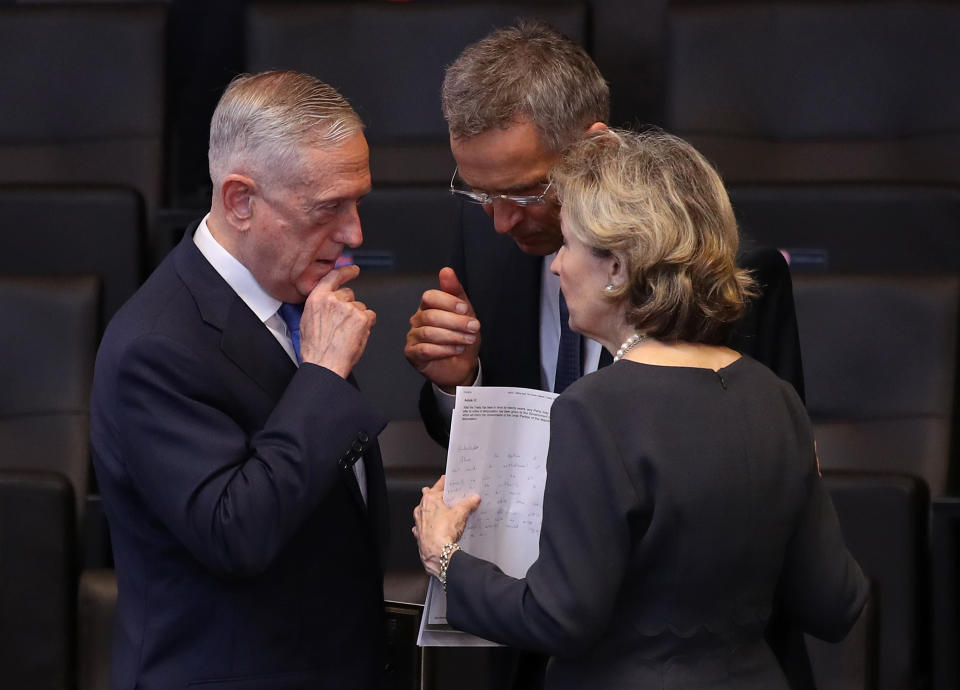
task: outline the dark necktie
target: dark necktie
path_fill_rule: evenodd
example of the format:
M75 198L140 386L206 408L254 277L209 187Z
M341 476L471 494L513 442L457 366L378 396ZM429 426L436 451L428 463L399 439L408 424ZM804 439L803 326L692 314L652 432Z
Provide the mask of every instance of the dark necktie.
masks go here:
M302 363L300 343L300 322L304 308L304 304L283 303L279 308L278 312L286 324L291 337L292 342L298 363Z
M582 336L569 328L569 314L563 294L559 293L560 337L554 386L554 393L562 393L570 384L581 376L582 370Z

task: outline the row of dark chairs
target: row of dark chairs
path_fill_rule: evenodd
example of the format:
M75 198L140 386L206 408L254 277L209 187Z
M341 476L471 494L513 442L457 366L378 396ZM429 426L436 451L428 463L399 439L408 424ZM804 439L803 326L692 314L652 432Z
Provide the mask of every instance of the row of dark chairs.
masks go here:
M180 130L204 133L218 93L235 72L279 68L303 69L331 82L350 98L367 122L376 185L443 185L454 168L438 103L443 70L469 42L520 16L541 16L585 45L612 83L613 124L657 123L694 141L732 183L871 181L960 183L960 95L943 79L960 65L960 7L948 2L688 2L609 0L519 3L479 2L190 2L132 2L0 4L0 88L7 116L0 123L0 182L107 183L131 186L142 194L151 230L162 209L205 204L208 192L202 135L185 150L177 138ZM177 179L183 166L194 167L202 193ZM237 44L241 58L218 55L215 46ZM200 74L216 75L199 95L191 91Z
M794 272L960 272L960 187L865 183L861 184L794 184L730 185L730 195L747 245L778 247L788 255ZM41 275L97 274L102 282L101 326L131 294L150 271L147 224L144 208L136 192L125 187L38 185L0 185L0 274ZM445 264L452 234L459 221L459 206L442 186L427 188L413 186L376 188L361 204L364 240L352 257L365 271L434 272ZM165 216L158 244L165 254L181 237L189 222L199 219L205 211L196 208Z

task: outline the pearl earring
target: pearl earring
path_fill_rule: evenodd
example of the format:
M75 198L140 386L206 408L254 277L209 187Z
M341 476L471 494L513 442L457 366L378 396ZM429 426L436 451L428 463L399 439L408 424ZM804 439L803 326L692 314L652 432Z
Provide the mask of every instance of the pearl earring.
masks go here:
M612 292L615 288L614 284L611 282L604 286L604 291L608 292Z

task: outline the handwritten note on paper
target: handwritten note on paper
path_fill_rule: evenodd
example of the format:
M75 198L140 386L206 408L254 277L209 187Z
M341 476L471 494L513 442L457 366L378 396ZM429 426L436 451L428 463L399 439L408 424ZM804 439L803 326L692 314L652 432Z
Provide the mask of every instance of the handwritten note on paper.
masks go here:
M482 504L470 517L459 545L465 552L495 563L509 576L522 577L538 555L549 433L550 409L556 394L524 388L459 387L457 393L448 452L444 498L448 506L473 493L481 494ZM492 643L452 630L446 623L446 600L439 583L430 580L420 636L420 645L472 645Z

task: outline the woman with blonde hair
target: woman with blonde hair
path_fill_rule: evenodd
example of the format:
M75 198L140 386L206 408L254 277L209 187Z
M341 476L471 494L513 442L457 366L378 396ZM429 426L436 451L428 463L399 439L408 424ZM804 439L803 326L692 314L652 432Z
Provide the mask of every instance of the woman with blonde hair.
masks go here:
M564 245L550 269L559 276L573 329L602 343L616 357L613 364L572 384L553 404L539 556L522 580L508 577L492 564L460 551L457 542L478 496L448 509L442 501L443 479L425 493L415 512L414 531L426 571L440 578L447 591L447 619L454 627L497 642L550 654L547 688L692 688L787 689L787 682L763 635L775 596L795 625L831 642L842 638L857 619L867 597L867 582L844 544L832 505L818 474L810 422L793 388L754 360L722 345L754 289L752 278L735 265L739 233L722 181L704 158L683 140L658 131L638 133L602 128L572 146L550 175L560 200Z

